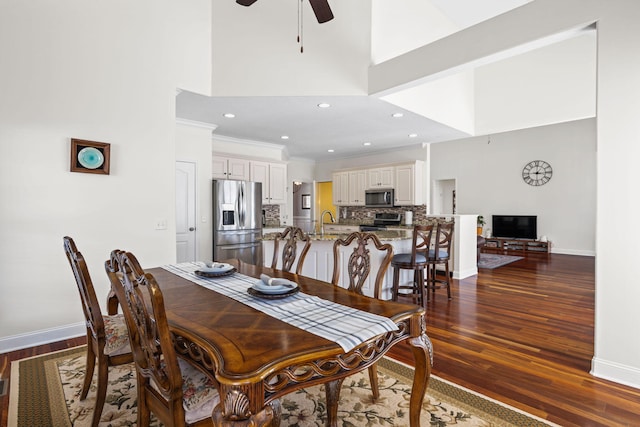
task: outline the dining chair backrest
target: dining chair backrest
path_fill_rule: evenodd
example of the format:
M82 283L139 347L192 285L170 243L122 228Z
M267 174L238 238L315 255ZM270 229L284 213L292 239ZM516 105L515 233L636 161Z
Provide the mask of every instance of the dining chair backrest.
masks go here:
M124 312L130 334L137 376L138 394L138 425L148 425L151 410L165 426L183 426L188 424L188 414L184 404L183 378L186 378L183 366L190 365L186 362L178 360L174 346L166 315L163 295L153 275L144 272L134 255L124 251L114 250L105 264L105 268L114 288ZM190 368L204 378L203 382L194 382L198 387L197 392L205 391L210 399L214 397L218 400L218 391L212 387L213 383L205 384L208 379L195 368ZM200 422L211 425L210 410L209 415Z
M341 248L350 247L355 240L355 245L351 254L350 254L347 266L347 273L349 280L349 284L348 289L357 293L363 294L362 289L371 271L371 256L370 251L372 247L381 253L384 254L374 282L374 297L379 298L381 293L384 276L393 256L393 247L389 244L383 244L375 234L366 232L353 232L343 239L337 239L334 243L333 249L334 259L334 265L332 279L333 285L338 285L340 278L340 258Z
M284 231L277 233L274 239L274 253L271 268L276 268L278 263L279 251L279 245L281 241L285 243L282 252L282 264L280 269L289 273L297 259L296 274L300 274L302 270L305 259L311 245L311 240L309 236L303 232L301 228L297 227L289 226ZM298 257L297 256L299 243L305 243Z
M66 235L63 239L65 252L74 275L76 284L80 295L86 326L92 337L97 341L102 343L100 347L104 347L105 335L105 328L103 316L88 269L86 262L82 254L78 250L74 240Z

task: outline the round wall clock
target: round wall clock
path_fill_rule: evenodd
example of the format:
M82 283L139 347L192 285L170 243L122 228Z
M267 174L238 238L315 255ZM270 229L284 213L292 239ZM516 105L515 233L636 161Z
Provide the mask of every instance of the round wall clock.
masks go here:
M535 186L540 186L546 184L551 178L553 173L552 168L549 163L541 160L534 160L525 165L522 172L522 177L525 182L530 185Z

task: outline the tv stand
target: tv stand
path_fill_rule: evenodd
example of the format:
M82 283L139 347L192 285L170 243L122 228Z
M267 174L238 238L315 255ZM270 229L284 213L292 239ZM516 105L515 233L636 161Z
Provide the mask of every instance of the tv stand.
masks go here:
M549 241L530 240L526 239L500 238L485 238L485 243L482 248L482 252L486 253L507 254L512 255L527 256L530 254L544 254L548 256L551 251L551 242Z

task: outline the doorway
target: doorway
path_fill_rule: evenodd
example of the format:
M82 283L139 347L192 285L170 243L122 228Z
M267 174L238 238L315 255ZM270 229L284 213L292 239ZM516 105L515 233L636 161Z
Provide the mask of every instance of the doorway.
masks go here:
M456 179L446 179L444 180L438 180L434 181L432 195L432 205L431 214L438 215L451 215L456 214Z

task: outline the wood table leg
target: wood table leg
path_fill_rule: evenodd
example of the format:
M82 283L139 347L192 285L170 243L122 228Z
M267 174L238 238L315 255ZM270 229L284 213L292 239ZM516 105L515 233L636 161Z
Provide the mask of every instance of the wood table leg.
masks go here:
M327 416L328 418L327 423L328 427L337 427L337 414L340 392L342 384L345 379L340 379L326 383L325 384L325 391L327 403Z
M221 396L225 396L221 401L214 409L212 415L213 425L217 427L279 427L281 416L281 406L278 400L264 406L259 412L251 414L248 396L240 390L231 388L226 391L223 385L221 388Z
M410 401L410 427L420 427L420 417L422 405L427 388L431 372L433 352L431 341L424 332L421 336L412 338L408 341L410 345L414 356L415 366L415 370Z

